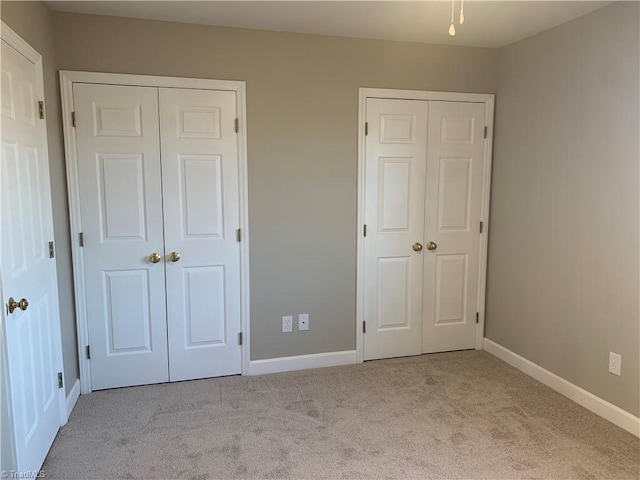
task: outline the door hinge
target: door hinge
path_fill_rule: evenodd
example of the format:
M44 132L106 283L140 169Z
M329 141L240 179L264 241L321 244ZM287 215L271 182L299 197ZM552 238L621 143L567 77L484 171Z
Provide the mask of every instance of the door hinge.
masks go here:
M476 312L476 324L480 323L479 322L479 312Z
M365 136L368 136L369 127L368 126L368 122L365 122Z
M74 110L73 112L71 112L72 125L75 129L76 125L76 114Z
M243 345L243 334L244 333L240 332L238 334L238 345Z
M366 223L363 227L363 236L366 237L367 235L367 227Z
M363 324L362 329L363 333L366 333L366 321L363 321Z
M481 221L480 223L479 232L482 233L483 233L483 222Z
M80 232L79 235L79 243L80 247L83 247L84 245L84 237L83 232Z
M55 242L51 241L49 243L48 241L49 247L49 258L54 258L55 254L54 249L54 243Z
M89 359L91 358L90 345L87 345L86 348L86 358Z
M488 135L488 128L486 125L484 128L484 138L486 139Z
M241 229L237 229L236 232L236 238L237 242L241 242Z
M58 383L58 387L59 389L63 388L63 376L62 372L58 372L57 375Z
M234 124L235 132L238 133L239 131L239 120L240 119L236 118Z
M39 118L41 119L45 119L44 102L45 101L38 101Z

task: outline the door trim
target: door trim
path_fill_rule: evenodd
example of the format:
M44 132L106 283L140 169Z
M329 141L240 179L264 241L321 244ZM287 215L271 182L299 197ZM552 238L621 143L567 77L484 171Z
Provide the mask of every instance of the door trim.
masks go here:
M86 347L88 343L88 327L85 298L83 261L79 243L79 235L81 231L78 165L75 129L72 124L73 100L73 83L85 83L136 86L232 91L236 93L236 105L239 124L238 143L240 227L242 231L242 240L240 244L241 329L243 333L243 341L241 359L241 372L244 376L248 372L249 362L250 343L249 244L248 195L246 113L246 85L244 81L235 81L123 74L117 74L61 70L59 74L62 105L62 113L68 192L76 313L81 394L91 393L90 361L86 358Z
M486 270L491 170L494 106L495 94L483 94L425 91L403 90L368 88L359 88L358 118L358 164L357 229L356 233L357 243L356 304L356 362L361 364L364 360L364 334L362 330L362 324L364 320L364 238L363 234L365 213L365 142L366 103L368 98L463 102L484 103L486 107L486 116L487 136L484 153L485 159L483 175L482 190L481 220L484 226L480 241L479 287L477 310L479 314L479 321L476 332L476 350L483 350L486 274Z

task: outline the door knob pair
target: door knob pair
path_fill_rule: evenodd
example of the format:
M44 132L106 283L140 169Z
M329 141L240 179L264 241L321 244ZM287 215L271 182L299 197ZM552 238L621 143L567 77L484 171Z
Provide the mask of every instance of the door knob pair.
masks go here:
M426 248L431 251L433 251L437 249L437 244L434 242L432 242L431 241L426 244ZM415 243L414 243L412 247L414 251L419 252L423 250L423 247L421 243L417 242Z
M162 257L157 253L153 252L149 257L149 261L154 264L156 264L160 262ZM169 260L174 263L180 260L180 255L179 253L174 251L169 254Z

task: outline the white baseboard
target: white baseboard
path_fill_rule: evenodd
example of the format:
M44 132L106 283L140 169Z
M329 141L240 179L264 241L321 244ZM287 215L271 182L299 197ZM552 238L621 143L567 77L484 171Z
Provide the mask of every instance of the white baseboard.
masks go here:
M640 418L637 417L570 382L504 347L485 337L484 342L484 349L490 353L516 368L587 409L640 438Z
M267 374L291 371L344 365L356 363L356 350L346 351L333 352L276 358L250 361L247 375L254 375Z
M66 419L65 424L69 418L74 407L80 395L80 380L77 378L74 384L66 399Z

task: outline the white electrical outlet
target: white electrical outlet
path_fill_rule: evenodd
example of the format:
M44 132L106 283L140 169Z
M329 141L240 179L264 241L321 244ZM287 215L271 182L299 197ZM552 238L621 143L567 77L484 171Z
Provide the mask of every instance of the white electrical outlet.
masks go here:
M621 355L611 352L610 351L609 360L609 372L616 375L620 376L621 374Z
M293 316L283 316L282 319L282 333L286 333L294 331L293 330Z
M299 314L298 317L298 330L301 331L309 330L309 314Z

